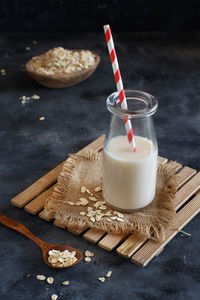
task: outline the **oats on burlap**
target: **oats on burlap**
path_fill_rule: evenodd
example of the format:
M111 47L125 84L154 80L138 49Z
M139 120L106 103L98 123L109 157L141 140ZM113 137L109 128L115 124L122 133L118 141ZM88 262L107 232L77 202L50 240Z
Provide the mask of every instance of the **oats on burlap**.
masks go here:
M97 198L95 197L90 196L89 199L92 201L97 201Z
M86 212L82 211L80 213L81 216L85 216L86 214Z
M85 193L86 191L86 187L82 186L81 189L81 193Z
M97 187L93 190L96 192L102 191L100 190L103 189L99 186L100 187Z

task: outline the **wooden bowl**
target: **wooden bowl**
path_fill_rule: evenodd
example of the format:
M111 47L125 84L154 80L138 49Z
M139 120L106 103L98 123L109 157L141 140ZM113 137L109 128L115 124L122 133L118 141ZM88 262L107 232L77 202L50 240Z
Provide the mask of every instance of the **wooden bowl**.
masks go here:
M30 77L34 79L35 81L44 86L50 88L62 88L71 86L76 84L86 79L94 72L98 65L100 61L100 58L96 53L92 52L95 56L95 62L92 66L87 69L83 69L83 70L65 74L66 73L54 74L42 74L34 70L33 65L33 61L32 59L28 61L25 65L26 72L28 73ZM81 50L79 50L72 50L77 52Z

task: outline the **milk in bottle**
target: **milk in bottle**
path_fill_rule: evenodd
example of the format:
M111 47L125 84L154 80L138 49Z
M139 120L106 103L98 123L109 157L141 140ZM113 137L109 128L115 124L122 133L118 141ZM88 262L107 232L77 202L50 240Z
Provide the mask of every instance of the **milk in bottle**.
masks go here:
M127 136L121 136L123 135L112 138L104 149L103 166L103 197L108 204L118 209L127 210L135 210L146 206L154 200L156 185L157 159L157 149L154 149L153 143L145 137L135 136L135 141L137 149L137 152L130 151Z

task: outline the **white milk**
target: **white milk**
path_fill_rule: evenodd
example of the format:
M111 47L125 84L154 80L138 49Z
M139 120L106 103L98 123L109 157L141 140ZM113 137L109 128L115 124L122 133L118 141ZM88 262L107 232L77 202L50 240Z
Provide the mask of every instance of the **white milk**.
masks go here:
M154 150L153 143L149 140L143 137L135 136L135 139L137 151L133 152L130 150L126 136L118 136L111 139L106 148L104 148L103 165L103 196L105 201L113 207L124 210L135 210L146 206L151 203L155 196L157 165L157 150Z

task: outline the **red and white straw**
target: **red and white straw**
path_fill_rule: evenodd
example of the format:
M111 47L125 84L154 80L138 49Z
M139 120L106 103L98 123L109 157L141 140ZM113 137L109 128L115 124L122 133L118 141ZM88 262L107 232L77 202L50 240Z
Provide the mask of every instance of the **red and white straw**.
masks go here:
M116 84L117 85L117 89L119 96L121 107L122 109L127 110L128 110L127 102L126 99L123 85L121 76L118 62L114 44L111 32L110 26L108 25L104 25L104 30L106 38L109 53ZM136 148L132 126L130 120L126 117L124 120L127 136L130 146L133 151L136 151Z

